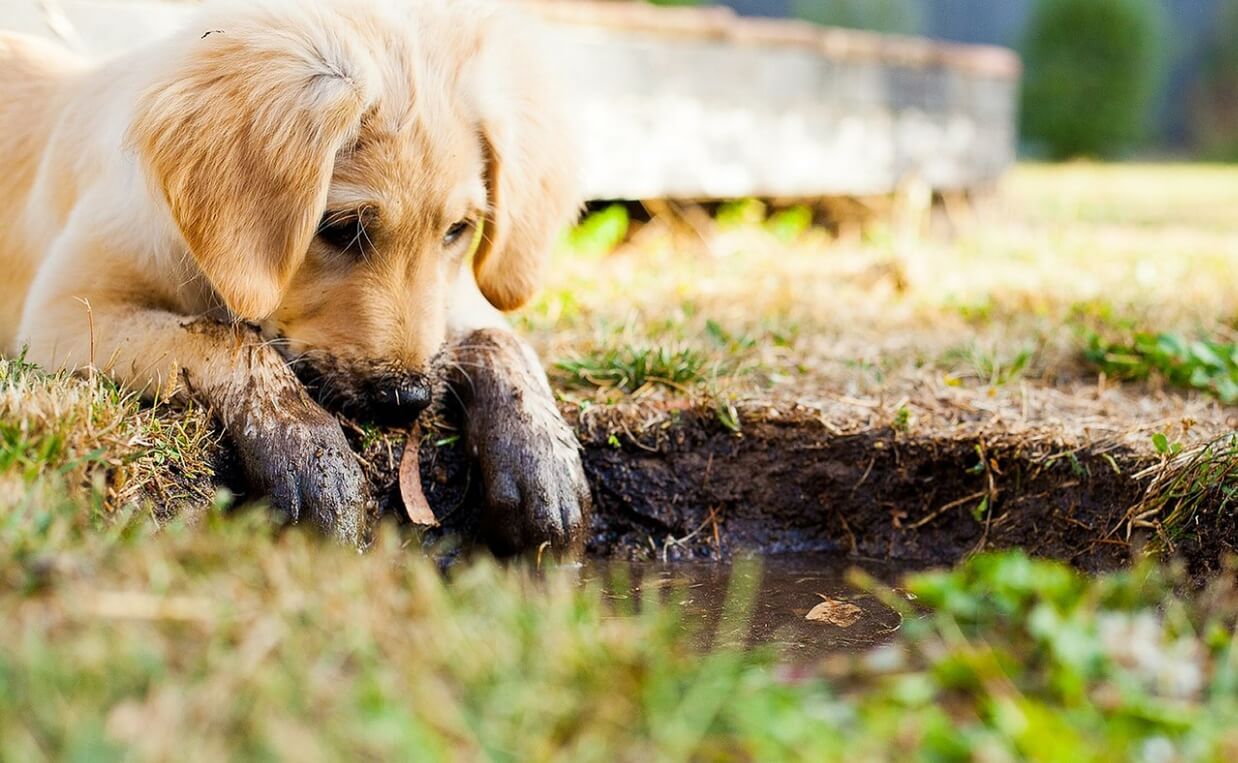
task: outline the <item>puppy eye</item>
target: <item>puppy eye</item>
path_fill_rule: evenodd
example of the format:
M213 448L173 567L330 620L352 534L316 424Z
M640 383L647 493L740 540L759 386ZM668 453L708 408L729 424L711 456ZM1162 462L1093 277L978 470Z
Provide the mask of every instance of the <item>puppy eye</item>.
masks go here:
M460 241L473 227L472 221L468 220L461 220L449 227L444 236L443 241L444 247L448 247Z
M360 255L364 253L369 245L369 238L366 232L364 219L359 215L336 212L328 212L323 217L317 229L317 237L330 246L342 252L349 252Z

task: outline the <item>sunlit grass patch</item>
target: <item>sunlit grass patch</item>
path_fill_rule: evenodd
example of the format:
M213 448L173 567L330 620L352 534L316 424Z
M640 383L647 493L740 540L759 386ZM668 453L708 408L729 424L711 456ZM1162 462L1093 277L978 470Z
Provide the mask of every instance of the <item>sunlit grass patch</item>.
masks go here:
M1176 226L1235 231L1238 225L1232 212L1238 205L1238 176L1232 166L1220 164L1153 164L1076 162L1069 164L1022 164L1010 177L1006 187L1023 207L1022 211L1038 220L1066 223L1095 223L1140 226Z
M180 408L144 405L136 394L123 390L106 376L46 372L18 358L0 358L0 486L0 501L24 501L24 493L64 489L98 495L108 511L144 501L168 510L177 505L207 503L213 495L211 462L217 439L204 412L194 407Z
M782 392L863 394L901 399L926 378L999 392L1012 381L1057 389L1094 377L1094 368L1080 350L1080 330L1121 338L1144 326L1187 337L1198 331L1228 343L1238 311L1238 227L1228 221L1238 190L1238 171L1223 167L1073 165L1061 167L1030 165L1014 169L999 195L968 210L946 205L926 225L874 214L854 225L839 225L826 206L781 208L752 199L695 207L648 203L642 215L627 215L633 207L604 208L589 218L553 257L547 290L518 316L518 324L552 366L559 359L575 363L620 347L690 349L708 357L706 375L719 379L730 392L751 398L769 394L775 377ZM720 345L707 329L712 321L734 339L756 341L751 349ZM595 386L581 375L559 369L554 378L574 390ZM794 341L780 346L775 340L782 326L794 326ZM599 381L612 386L630 376L622 371ZM739 371L715 362L743 356ZM1164 187L1174 187L1178 195L1165 199Z

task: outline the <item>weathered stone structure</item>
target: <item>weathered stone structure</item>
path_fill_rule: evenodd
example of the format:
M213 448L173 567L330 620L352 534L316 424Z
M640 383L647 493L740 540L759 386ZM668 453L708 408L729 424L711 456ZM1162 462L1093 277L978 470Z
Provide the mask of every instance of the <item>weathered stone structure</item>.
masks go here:
M527 4L552 22L552 55L568 81L572 112L579 124L585 156L584 183L589 197L603 199L777 197L782 198L881 194L911 180L944 191L988 186L1014 160L1019 60L1008 50L826 28L799 22L740 18L728 9L664 9L632 4L573 0L530 0ZM172 29L189 15L194 4L138 0L7 0L0 15L0 27L45 35L94 55L117 52Z

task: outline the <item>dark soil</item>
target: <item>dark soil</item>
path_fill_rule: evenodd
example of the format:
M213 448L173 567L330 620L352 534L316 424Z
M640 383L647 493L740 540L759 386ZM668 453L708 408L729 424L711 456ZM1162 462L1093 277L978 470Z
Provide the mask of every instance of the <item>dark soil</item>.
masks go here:
M667 560L722 559L742 552L772 553L835 552L912 567L946 564L983 549L1021 547L1035 554L1062 559L1088 570L1113 569L1129 562L1140 537L1127 538L1127 510L1138 503L1147 485L1131 476L1149 463L1149 456L1116 445L1063 443L1043 434L901 432L886 428L839 435L812 413L770 411L762 416L746 415L740 435L722 426L711 408L695 407L642 417L657 424L641 426L628 411L592 411L587 422L566 411L578 430L596 507L588 550L594 557ZM481 497L462 447L447 428L421 438L421 468L426 495L444 527L427 535L432 542L445 535L474 536ZM379 439L364 450L385 511L402 514L395 471L404 445L397 438ZM1235 538L1180 546L1193 570L1219 569L1220 554Z
M813 550L844 551L872 558L931 564L948 563L984 548L1020 546L1042 555L1068 559L1090 570L1113 567L1128 561L1129 549L1119 540L1107 538L1139 495L1139 486L1115 473L1106 459L1085 449L1074 451L1052 444L903 434L887 429L837 436L815 418L779 416L776 420L745 421L742 437L725 430L697 411L681 416L677 424L661 432L652 452L622 440L618 449L590 439L586 446L586 461L600 509L595 545L601 553L623 553L682 536L702 528L684 547L672 542L666 552L699 555L753 548L772 553Z

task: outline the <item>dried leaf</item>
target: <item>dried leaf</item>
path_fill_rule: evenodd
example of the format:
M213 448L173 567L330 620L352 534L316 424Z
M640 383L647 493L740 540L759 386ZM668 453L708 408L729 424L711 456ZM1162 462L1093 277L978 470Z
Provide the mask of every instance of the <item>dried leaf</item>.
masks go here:
M808 621L822 622L842 628L848 628L855 624L860 618L862 614L862 609L853 603L828 598L819 594L823 600L809 611L805 617Z
M423 490L420 475L419 456L420 430L414 426L406 442L399 469L399 484L401 499L408 517L414 524L424 526L438 526L438 521L431 508Z

